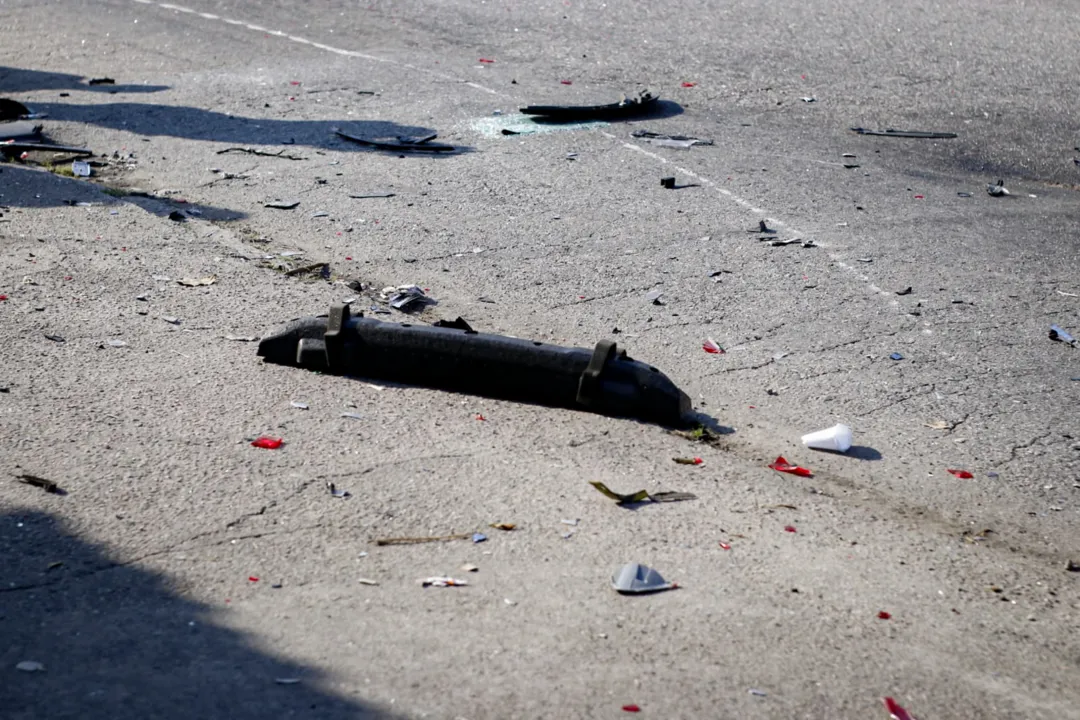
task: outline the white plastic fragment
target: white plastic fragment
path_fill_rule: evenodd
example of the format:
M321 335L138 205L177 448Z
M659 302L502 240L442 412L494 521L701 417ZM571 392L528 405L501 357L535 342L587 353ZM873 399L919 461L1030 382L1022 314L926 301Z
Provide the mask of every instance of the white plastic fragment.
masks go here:
M128 346L128 343L122 340L116 339L108 339L108 345L112 347L124 347Z
M73 175L80 177L91 177L91 167L87 161L74 160L71 167Z
M637 594L657 592L674 588L676 584L667 582L658 572L646 566L636 563L629 563L617 569L612 578L612 585L615 590L624 594Z
M839 452L846 452L852 446L852 429L844 424L838 424L829 428L803 435L802 440L803 444L809 448Z
M293 408L305 410L309 409L309 404L297 401L291 401L290 404Z
M358 420L363 419L363 415L359 413L351 412L343 412L340 417L345 418L356 419Z
M419 581L423 587L445 587L468 586L468 581L455 579L451 577L439 576L434 576Z
M380 583L372 579L362 577L357 579L357 582L364 585L376 586Z
M25 660L20 662L15 666L17 670L25 672L45 672L45 667L43 663L37 661Z

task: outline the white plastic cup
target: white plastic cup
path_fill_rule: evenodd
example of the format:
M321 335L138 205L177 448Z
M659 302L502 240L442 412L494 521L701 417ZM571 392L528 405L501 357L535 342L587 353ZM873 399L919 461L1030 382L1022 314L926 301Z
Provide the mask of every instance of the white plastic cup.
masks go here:
M841 423L827 429L802 435L802 441L805 446L814 449L842 452L846 452L852 446L852 429Z

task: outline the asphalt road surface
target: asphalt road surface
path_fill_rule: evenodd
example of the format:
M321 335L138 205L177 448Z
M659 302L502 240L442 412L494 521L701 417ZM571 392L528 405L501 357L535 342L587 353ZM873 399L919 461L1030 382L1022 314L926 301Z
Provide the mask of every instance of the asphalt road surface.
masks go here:
M576 2L283 2L0 0L0 94L36 110L50 140L93 149L91 178L71 178L67 159L42 153L0 164L0 704L4 718L618 718L832 718L888 718L883 696L926 718L1080 718L1080 652L1080 535L1080 349L1047 337L1051 323L1080 336L1078 249L1080 18L1070 2ZM462 316L479 330L586 348L606 338L673 378L717 437L698 443L651 424L263 364L250 340L349 298L366 311L386 286L416 283L438 301L418 313L375 316L414 324ZM648 88L663 99L653 116L559 128L528 123L517 114L524 104L612 102ZM679 588L642 598L615 594L609 578L626 561L651 565ZM332 128L368 138L437 136L459 150L443 156L375 151L334 136ZM589 485L694 493L691 501L620 508ZM853 427L856 445L845 455L804 449L800 435L840 422ZM631 136L637 130L710 139L714 144L678 150ZM851 127L951 132L953 139L912 139L855 134ZM478 533L488 539L378 546L375 539ZM810 479L768 469L778 454L814 472ZM56 481L66 495L16 482L25 473ZM467 587L420 587L432 575L468 580ZM259 434L285 439L277 451L250 446ZM710 336L727 352L702 351ZM986 193L1000 179L1009 195Z

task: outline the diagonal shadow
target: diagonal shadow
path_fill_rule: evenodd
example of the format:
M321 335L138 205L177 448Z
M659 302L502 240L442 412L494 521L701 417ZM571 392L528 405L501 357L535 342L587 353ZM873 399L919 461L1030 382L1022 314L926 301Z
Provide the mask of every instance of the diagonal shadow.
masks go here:
M113 94L118 93L149 93L167 90L169 86L153 85L123 85L113 84L89 85L87 79L78 75L10 67L0 65L0 93L29 92L43 90L75 90Z
M0 514L0 556L4 557L4 581L0 589L0 677L0 705L7 720L38 718L134 718L262 720L266 718L307 717L334 720L389 720L395 716L362 701L338 696L318 688L319 672L257 649L251 637L216 625L211 608L184 598L168 587L168 579L131 565L120 565L101 549L76 537L51 515L33 511L8 510ZM44 664L44 672L21 672L15 665L29 659ZM297 684L277 684L278 679L300 678Z
M10 207L42 208L49 207L89 205L107 205L119 207L120 203L129 203L140 207L150 213L163 216L168 215L169 210L196 211L197 216L207 220L222 221L238 220L247 217L245 212L194 203L179 204L166 197L124 195L119 197L109 196L102 185L87 181L58 175L43 169L34 169L11 163L0 163L0 209Z
M238 145L298 145L316 148L360 152L385 152L355 144L339 138L332 133L331 128L340 127L351 134L371 139L426 136L434 130L425 127L404 125L388 121L347 119L341 120L296 120L257 118L231 115L189 106L175 106L147 103L121 102L85 105L58 103L33 103L33 111L47 114L50 120L76 122L149 136L165 136ZM429 157L442 157L468 152L473 148L456 145L457 153L423 153Z

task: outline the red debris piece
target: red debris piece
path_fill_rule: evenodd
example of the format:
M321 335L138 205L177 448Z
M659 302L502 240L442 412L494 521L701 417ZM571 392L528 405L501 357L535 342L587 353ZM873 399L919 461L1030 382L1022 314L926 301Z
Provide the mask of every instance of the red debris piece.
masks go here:
M685 82L685 81L681 83L681 87L686 88L691 88L695 87L697 83L693 82Z
M7 295L0 294L0 301L5 301L9 298L8 297Z
M963 479L971 479L975 476L973 474L965 470L953 469L946 470L951 474L958 478Z
M491 64L496 63L494 59L483 58L479 58L479 63Z
M694 457L693 460L693 464L695 465L699 465L703 463L703 459L699 457Z
M476 414L475 419L479 421L486 421L486 417L484 415L480 414Z
M797 533L797 529L793 526L791 525L787 525L784 527L784 531L790 533Z
M64 279L66 281L70 281L72 280L72 276L68 275L69 276L65 276Z
M719 545L722 549L726 550L730 550L731 548L732 547L728 544L720 541Z
M301 81L297 81L293 80L295 81L290 81L290 85L297 86L301 85Z
M914 199L924 199L924 195L918 194L919 195L914 195Z
M725 350L712 338L708 337L702 346L704 351L711 354L725 354Z
M809 469L790 464L783 456L778 456L776 460L771 464L768 467L777 471L796 475L804 477L811 477L813 473Z
M572 85L572 81L568 80L560 80L560 83L566 85Z
M887 620L891 619L891 614L886 611L880 611L877 615L878 619Z
M891 697L883 697L883 703L891 716L892 720L916 720L910 714Z
M249 576L248 579L251 582L258 582L259 580L259 578L255 576Z
M635 713L640 712L640 707L635 704L629 704L622 706L622 710L626 712Z
M346 261L351 261L354 259L350 256L346 256Z
M265 449L279 449L283 444L283 438L273 438L265 436L262 436L251 442L252 446Z

